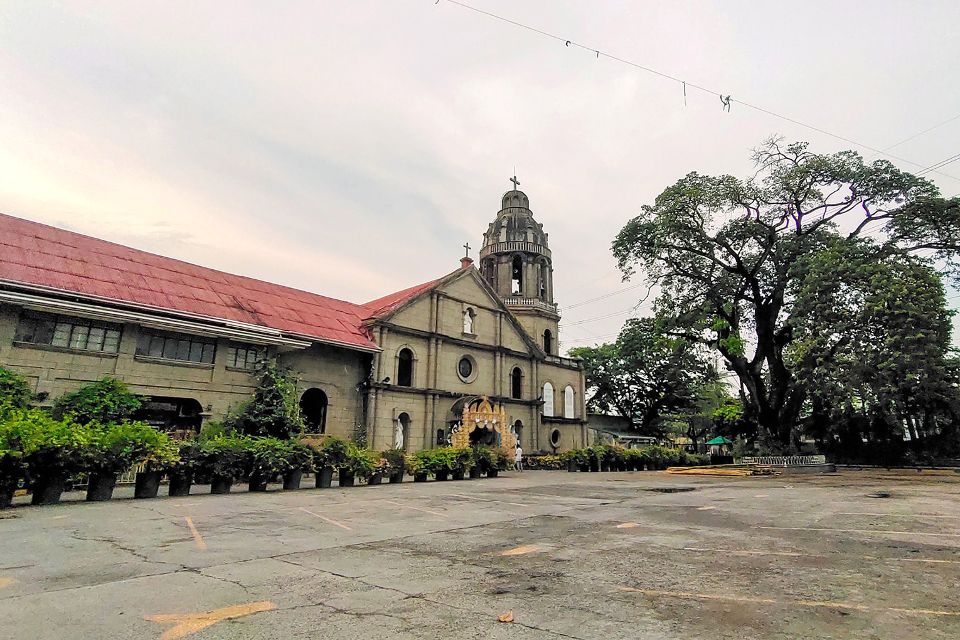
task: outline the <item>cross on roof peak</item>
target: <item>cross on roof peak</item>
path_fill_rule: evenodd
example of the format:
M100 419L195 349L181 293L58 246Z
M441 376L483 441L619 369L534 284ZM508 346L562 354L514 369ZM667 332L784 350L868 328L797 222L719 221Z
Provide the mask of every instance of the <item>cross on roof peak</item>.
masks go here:
M462 246L465 248L465 257L469 258L469 252L471 248L469 244L469 241Z
M514 186L514 190L518 190L517 189L520 183L515 174L510 180L513 184Z

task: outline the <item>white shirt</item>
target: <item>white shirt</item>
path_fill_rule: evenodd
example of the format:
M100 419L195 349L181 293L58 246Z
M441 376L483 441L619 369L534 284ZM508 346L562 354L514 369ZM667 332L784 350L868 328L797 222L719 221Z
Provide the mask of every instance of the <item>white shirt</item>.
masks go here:
M519 447L516 448L515 457L515 462L521 462L522 460L522 449Z

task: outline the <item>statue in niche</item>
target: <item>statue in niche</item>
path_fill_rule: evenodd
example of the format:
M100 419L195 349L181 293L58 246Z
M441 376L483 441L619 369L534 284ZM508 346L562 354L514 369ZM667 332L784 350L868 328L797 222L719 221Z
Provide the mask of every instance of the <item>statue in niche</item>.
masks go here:
M398 418L396 421L395 433L394 446L395 449L403 449L404 443L404 439L403 426L401 420Z

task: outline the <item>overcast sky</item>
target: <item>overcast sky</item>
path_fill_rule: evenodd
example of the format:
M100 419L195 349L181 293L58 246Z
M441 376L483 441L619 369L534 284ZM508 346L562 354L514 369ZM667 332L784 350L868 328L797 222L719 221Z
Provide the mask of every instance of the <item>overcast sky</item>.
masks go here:
M361 303L456 269L464 241L477 248L514 171L549 236L554 259L556 299L565 309L561 337L564 348L612 338L645 289L628 290L591 304L576 304L624 288L608 247L622 225L669 184L689 172L748 174L750 149L772 134L810 141L816 151L832 152L852 145L737 105L724 114L717 96L688 90L687 105L676 83L472 12L443 0L335 0L304 2L23 2L0 3L0 210L197 263ZM881 149L959 114L960 1L656 2L469 0L471 4ZM890 150L905 170L918 170L960 152L960 119ZM958 179L931 175L947 196L960 192ZM960 162L943 169L960 178Z

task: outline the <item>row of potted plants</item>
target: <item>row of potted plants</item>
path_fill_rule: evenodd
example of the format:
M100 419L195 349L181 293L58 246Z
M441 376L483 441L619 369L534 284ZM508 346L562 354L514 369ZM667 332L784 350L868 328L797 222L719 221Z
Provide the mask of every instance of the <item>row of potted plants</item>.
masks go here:
M87 501L110 500L119 474L137 466L135 493L136 498L157 497L162 478L169 477L169 496L188 495L194 482L210 483L212 493L227 493L238 479L248 482L250 491L265 491L269 482L282 479L284 489L299 489L303 473L316 473L316 488L330 487L336 471L340 487L353 486L358 478L377 485L386 478L392 483L401 482L405 473L413 474L415 480L461 478L469 471L472 478L484 473L492 478L507 466L507 457L502 451L479 447L470 449L440 448L407 455L398 449L379 452L358 447L352 442L333 437L318 442L224 434L179 443L146 424L131 421L105 425L97 422L79 423L69 417L57 419L38 409L8 409L0 421L0 507L10 506L15 488L24 480L33 490L32 504L58 503L69 479L79 476L87 477Z
M654 445L645 447L628 449L616 446L596 445L595 446L568 451L560 456L569 472L579 471L583 472L661 470L671 466L693 466L709 464L709 456L689 453L681 449Z

